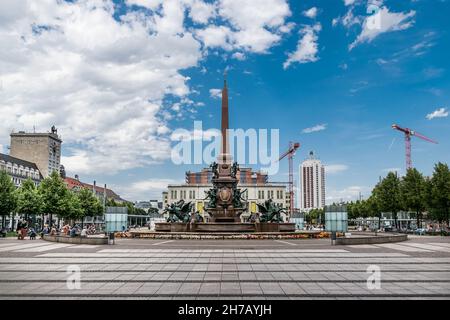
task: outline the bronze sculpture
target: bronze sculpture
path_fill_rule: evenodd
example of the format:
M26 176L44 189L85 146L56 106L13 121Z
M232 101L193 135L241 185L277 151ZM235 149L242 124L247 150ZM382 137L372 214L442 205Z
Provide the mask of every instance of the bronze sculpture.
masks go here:
M281 205L274 203L272 199L270 199L265 201L264 205L258 204L257 205L259 210L260 216L260 222L273 222L278 223L283 222L283 220L281 216L281 213L285 213L285 211Z
M206 191L207 196L204 200L210 199L209 200L207 207L210 208L216 208L217 198L217 189L215 188L213 188L208 191Z
M194 204L191 202L185 203L184 200L181 200L177 202L167 206L163 213L168 213L169 217L167 218L167 222L177 222L188 223L190 220L191 216L191 212L193 208Z

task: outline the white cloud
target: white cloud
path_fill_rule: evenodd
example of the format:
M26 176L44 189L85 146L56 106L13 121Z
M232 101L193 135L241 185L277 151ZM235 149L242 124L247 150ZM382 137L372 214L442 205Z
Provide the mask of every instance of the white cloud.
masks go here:
M313 7L303 12L303 15L309 18L314 19L317 15L318 11L317 7Z
M211 48L215 48L220 47L226 50L233 50L232 39L233 33L230 28L223 26L217 26L213 25L203 29L196 31L196 35L202 42L205 46Z
M217 13L217 9L215 5L216 4L207 3L203 1L195 0L186 0L190 5L189 15L194 22L204 24L208 23L210 19L215 17Z
M206 48L221 48L228 51L235 50L243 50L256 53L266 53L268 49L280 41L282 35L289 32L293 28L293 23L285 21L291 14L287 0L249 0L245 1L235 0L221 0L216 3L214 8L209 8L210 16L215 17L214 23L208 24L205 28L195 30L196 37L202 41Z
M219 15L229 21L233 29L230 41L234 48L242 48L251 52L264 53L272 46L280 41L281 37L278 33L286 25L285 19L291 15L288 3L284 0L248 0L244 1L238 0L221 0L219 3Z
M218 99L220 99L222 95L222 90L220 89L210 89L209 91L211 98Z
M210 141L215 137L219 137L221 134L220 130L216 129L202 130L197 130L199 129L189 131L185 130L181 129L183 130L177 130L172 133L170 137L171 141L192 141L197 140Z
M359 195L368 190L368 188L360 186L350 186L340 190L327 190L327 192L326 199L328 204L333 202L344 201L351 201L359 199Z
M345 7L346 6L347 6L351 5L355 3L355 0L344 0Z
M332 26L334 27L338 25L338 24L342 24L344 27L348 29L354 25L361 24L363 19L361 18L363 17L356 16L353 14L354 6L350 6L346 13L343 17L340 16L332 20Z
M179 70L196 66L202 56L199 43L187 31L182 37L176 34L150 35L149 31L157 27L153 21L145 18L138 13L130 12L119 21L113 19L114 9L111 1L93 1L74 2L43 2L37 7L33 1L25 2L26 10L0 29L0 45L5 49L0 52L0 70L3 86L0 96L0 110L2 115L7 114L0 129L0 142L5 143L11 129L21 129L30 130L34 124L37 130L47 130L52 124L56 124L66 146L71 146L61 160L69 172L84 173L100 172L111 173L164 160L170 157L169 141L160 129L167 125L159 116L163 99L167 93L182 98L191 92L185 82L189 79L180 74ZM33 30L30 25L43 27Z
M120 185L114 185L110 187L118 193L119 193L121 197L130 201L144 200L155 199L159 200L162 199L162 192L167 190L167 186L170 184L181 184L184 182L180 180L168 179L148 179L134 182L126 186Z
M245 53L244 55L242 52L235 52L232 56L232 58L242 61L246 59Z
M325 166L325 170L326 174L334 174L343 172L349 169L350 168L346 165L342 164L334 164L332 165L327 165Z
M317 57L318 49L318 37L317 33L321 30L321 26L318 22L315 26L305 26L300 32L302 36L297 45L296 50L288 55L288 59L283 63L283 68L286 69L293 63L297 62L302 64L305 63L314 62L320 59Z
M438 109L429 114L426 115L426 118L429 120L431 120L435 118L441 118L446 117L450 114L449 113L446 108L441 108L439 109Z
M361 24L362 20L360 17L354 15L353 12L353 8L350 8L344 17L342 17L341 22L344 27L349 28L353 26L354 25Z
M136 5L144 7L148 9L154 10L156 9L162 4L163 0L125 0L126 4L130 6L131 5Z
M2 122L0 129L0 144L7 145L11 130L31 130L34 125L38 131L46 131L55 123L64 141L65 153L62 161L69 173L110 173L148 165L170 158L170 120L184 113L186 107L192 108L196 105L185 98L193 92L188 85L189 78L182 75L181 70L198 66L206 56L205 50L215 46L228 50L237 49L242 54L264 52L279 41L283 32L290 24L285 21L291 14L287 2L283 0L254 0L245 2L226 0L214 3L197 0L126 0L127 11L117 18L116 5L110 0L46 1L27 1L3 0L0 12L0 111ZM169 94L174 100L169 107L165 106L165 99ZM186 29L184 21L189 18L196 23ZM131 10L132 5L144 7L149 10Z
M306 128L302 130L302 133L306 133L307 134L320 131L326 130L327 126L327 124L319 124L312 127Z
M404 30L409 28L413 25L414 21L415 11L411 11L407 13L401 12L397 13L388 11L390 10L385 6L384 6L379 9L379 11L365 18L362 28L361 32L357 38L349 47L350 51L356 46L362 43L366 42L370 42L381 34L395 31Z

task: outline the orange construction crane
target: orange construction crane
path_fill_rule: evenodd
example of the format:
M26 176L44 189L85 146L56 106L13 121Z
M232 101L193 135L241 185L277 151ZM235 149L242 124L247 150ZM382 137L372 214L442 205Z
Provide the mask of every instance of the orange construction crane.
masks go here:
M415 131L408 128L403 128L397 125L398 124L394 124L393 123L392 128L401 132L404 133L405 137L406 163L406 168L407 170L412 168L411 147L411 136L415 136L423 140L433 143L437 144L438 142L435 141L422 135Z
M290 208L289 212L291 218L294 211L294 193L293 172L293 158L297 149L300 148L300 143L296 142L289 142L289 148L286 152L281 155L278 161L282 160L283 159L287 156L289 161L289 186L290 204Z

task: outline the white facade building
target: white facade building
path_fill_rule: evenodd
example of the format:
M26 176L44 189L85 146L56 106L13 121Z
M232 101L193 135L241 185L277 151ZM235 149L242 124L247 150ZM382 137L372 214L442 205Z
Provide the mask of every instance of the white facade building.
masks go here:
M36 164L0 153L0 170L6 171L6 172L11 178L13 182L16 187L20 187L23 181L30 179L38 186L40 182L43 178Z
M300 190L299 195L300 209L303 211L309 211L312 209L322 209L325 205L325 169L320 160L316 158L313 152L311 151L308 158L299 166L299 186Z

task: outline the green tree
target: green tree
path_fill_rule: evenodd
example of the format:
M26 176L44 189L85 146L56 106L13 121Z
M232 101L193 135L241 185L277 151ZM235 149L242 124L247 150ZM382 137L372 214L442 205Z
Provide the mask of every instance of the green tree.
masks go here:
M426 191L427 191L425 179L421 173L417 169L413 168L414 169L408 169L406 175L402 180L400 184L401 195L403 206L406 210L414 212L416 217L418 227L421 227L421 221L423 213L426 209Z
M401 197L400 186L400 180L395 172L389 172L387 176L379 183L377 190L377 194L378 204L381 211L386 212L391 212L394 218L396 228L398 228L398 223L397 216L398 212L402 209Z
M72 199L70 191L67 188L63 180L56 171L53 171L50 176L44 179L39 186L38 190L42 198L43 204L43 209L44 213L49 214L50 220L51 225L53 221L53 215L57 215L59 218L63 218L67 215L73 215L70 211L72 208Z
M310 221L312 222L315 221L315 223L319 223L319 222L323 224L325 223L325 214L324 209L313 209L308 212L309 220Z
M431 213L432 217L440 222L446 221L448 226L449 222L450 202L450 171L448 165L443 163L439 163L435 165L433 174L430 180L429 192L429 206Z
M132 203L128 202L126 202L125 205L127 208L129 216L130 215L135 215L136 213L136 209Z
M94 195L92 191L88 189L82 189L78 194L77 196L83 213L82 214L82 226L84 223L84 217L93 217L103 215L103 207L98 198Z
M34 182L30 178L24 181L23 180L21 187L17 190L18 196L18 203L17 212L25 215L26 219L30 216L35 216L39 215L43 213L43 203L42 198L38 191Z
M346 204L347 209L348 219L351 220L357 219L358 217L358 212L354 202L350 202Z
M380 207L379 192L379 184L377 184L372 191L372 192L371 196L367 199L367 206L369 210L370 214L370 216L374 217L378 217L378 228L381 228L381 219L382 211Z
M64 212L62 216L63 217L67 219L70 219L72 223L70 224L73 224L74 220L81 219L85 218L84 217L84 210L83 210L81 202L78 196L73 193L69 191L65 197L60 203L62 211Z
M355 204L357 209L358 216L364 218L366 218L370 216L370 212L367 201L365 200L357 200Z
M6 216L14 213L17 207L17 200L16 189L11 179L8 174L4 171L0 169L0 214L2 217L2 227L5 228L5 220ZM11 227L14 228L14 226Z
M114 207L120 206L120 205L116 203L114 199L107 199L106 204L107 205L105 206Z

